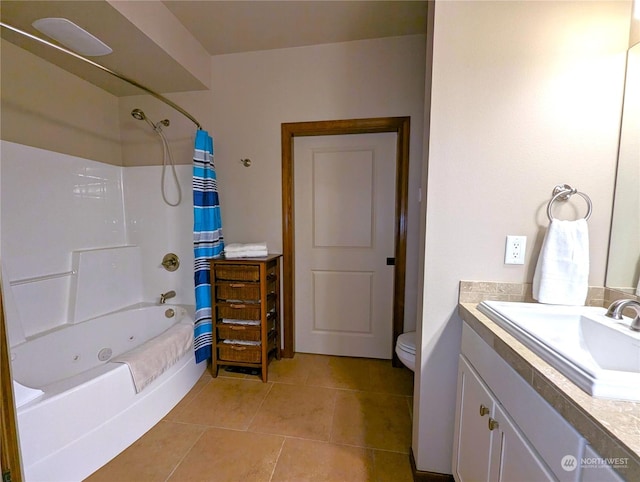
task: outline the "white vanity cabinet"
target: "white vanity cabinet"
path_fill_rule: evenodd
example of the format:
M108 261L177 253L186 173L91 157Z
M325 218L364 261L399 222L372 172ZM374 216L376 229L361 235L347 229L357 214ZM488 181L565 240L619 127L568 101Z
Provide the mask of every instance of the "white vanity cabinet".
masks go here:
M458 381L458 396L454 451L454 476L459 482L480 481L536 481L555 480L553 475L532 448L480 378L470 366L464 357L460 355Z
M485 481L526 482L560 481L565 482L601 482L622 480L615 470L605 464L597 467L598 454L587 444L585 439L512 367L465 322L463 326L461 353L459 361L456 412L452 467L454 477L457 482ZM515 354L505 353L515 359Z
M488 419L494 415L495 409L494 399L474 372L468 366L465 360L461 355L458 370L457 404L454 449L454 472L456 479L462 482L473 480L490 480L490 466L493 445L495 445L495 435L488 429Z

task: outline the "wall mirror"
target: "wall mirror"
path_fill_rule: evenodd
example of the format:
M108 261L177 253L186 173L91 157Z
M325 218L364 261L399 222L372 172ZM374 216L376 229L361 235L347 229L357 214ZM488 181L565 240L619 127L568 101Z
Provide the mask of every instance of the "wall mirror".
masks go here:
M634 294L639 287L640 269L640 43L636 43L627 52L627 69L621 127L613 211L606 279L606 286Z

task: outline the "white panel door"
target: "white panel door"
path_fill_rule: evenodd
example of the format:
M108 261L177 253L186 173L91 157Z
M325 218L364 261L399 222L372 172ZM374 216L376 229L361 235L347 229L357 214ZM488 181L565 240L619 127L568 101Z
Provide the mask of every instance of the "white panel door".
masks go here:
M306 137L294 137L295 273L295 345L298 352L390 359L392 355L393 277L395 267L387 265L386 260L394 255L395 178L396 166L396 133Z

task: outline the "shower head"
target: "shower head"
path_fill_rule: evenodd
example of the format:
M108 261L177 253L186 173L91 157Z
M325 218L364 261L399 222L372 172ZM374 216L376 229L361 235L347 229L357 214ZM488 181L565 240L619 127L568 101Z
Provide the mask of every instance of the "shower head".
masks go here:
M167 127L170 125L170 121L167 119L162 120L155 124L148 119L145 114L141 109L136 108L131 111L131 115L136 119L145 121L155 130L161 129L160 125Z
M146 120L146 116L142 110L136 108L131 111L132 118L133 117L138 120Z

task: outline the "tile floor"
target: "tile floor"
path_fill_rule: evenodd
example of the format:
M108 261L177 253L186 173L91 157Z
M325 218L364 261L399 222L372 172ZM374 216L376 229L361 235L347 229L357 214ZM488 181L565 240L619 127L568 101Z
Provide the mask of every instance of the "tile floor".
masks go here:
M297 354L293 359L274 360L269 367L269 383L262 383L258 376L228 372L221 368L215 380L208 369L194 387L168 415L128 449L88 478L88 482L199 481L252 482L271 481L408 482L413 480L408 456L411 439L413 373L405 368L393 368L390 361L302 354Z

